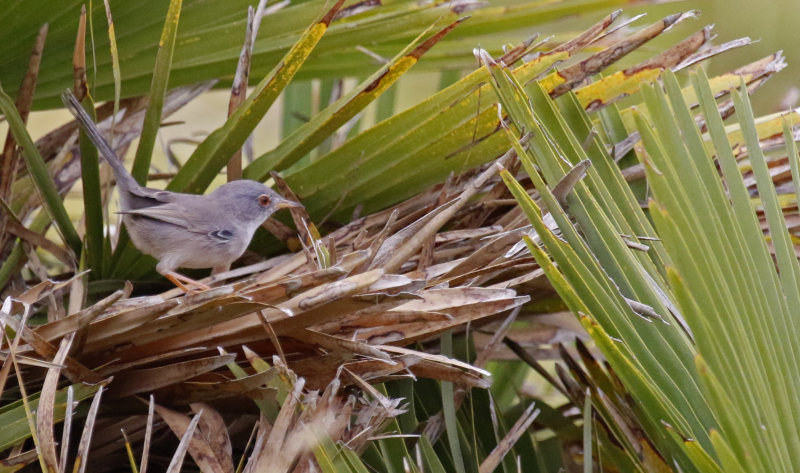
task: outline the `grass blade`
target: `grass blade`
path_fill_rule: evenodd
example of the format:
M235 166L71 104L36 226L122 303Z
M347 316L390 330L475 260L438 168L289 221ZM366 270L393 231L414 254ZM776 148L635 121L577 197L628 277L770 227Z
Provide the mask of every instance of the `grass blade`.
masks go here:
M262 15L266 4L266 0L260 0L257 11L253 9L252 6L248 8L248 19L245 34L245 38L240 55L231 89L231 96L229 101L228 114L229 117L239 108L246 98L248 83L249 85L250 68L253 46L259 27ZM227 164L227 178L228 182L242 178L242 149L238 147Z
M48 31L48 26L46 22L38 32L29 60L28 67L17 95L16 105L24 124L26 123L32 104L43 51ZM11 200L11 187L16 175L17 164L16 151L16 142L11 130L8 130L2 156L2 164L0 168L0 197L7 200Z
M590 473L593 471L592 450L592 409L591 394L587 389L583 413L583 469L584 473Z
M53 219L66 245L71 248L75 255L81 254L82 243L69 217L59 194L42 157L32 140L11 98L0 87L0 108L5 116L10 128L23 151L22 155L37 188L41 194L45 205L50 215Z
M148 105L145 115L141 135L131 171L132 176L141 186L146 184L147 178L156 137L161 124L161 118L164 99L169 80L179 21L182 5L182 0L171 0L167 12L159 44L148 101ZM113 34L113 24L110 23L110 34ZM119 100L118 90L114 100ZM115 104L115 114L117 109Z
M178 446L167 470L167 473L179 473L186 453L188 450L190 443L198 424L203 411L197 413L189 424Z
M15 372L17 379L26 418L31 438L36 448L37 452L41 452L41 445L37 433L35 421L34 410L31 405L29 397L27 394L19 367L17 363L16 355L12 352L10 352L9 357L13 363ZM39 461L42 471L48 471L47 462L43 453L39 453L38 456Z
M312 24L284 57L280 64L273 69L255 88L253 92L224 125L207 137L196 149L186 163L169 184L168 190L188 192L203 192L216 175L226 164L235 151L241 147L264 115L312 52L328 29L330 23L345 1L339 0L322 18Z
M57 471L59 462L56 452L56 444L53 430L55 422L54 416L56 392L61 372L60 365L64 363L72 343L73 336L66 336L62 341L59 349L53 360L54 366L48 370L43 385L36 415L36 425L40 454L49 471ZM66 406L69 411L71 406Z
M110 143L113 148L113 132L116 118L119 112L119 107L121 91L121 76L119 58L114 24L108 0L103 0L104 4L108 26L108 33L110 52L112 60L112 69L114 89L114 103L111 130L112 142Z
M481 473L490 473L496 470L502 460L508 453L536 419L539 413L535 403L531 403L517 420L508 433L498 444L481 464L479 471ZM586 451L586 447L584 443L584 456Z
M123 436L126 450L130 466L133 473L139 473L138 469L136 465L134 454L132 449L131 444L123 427L121 430Z
M94 397L86 418L79 446L79 450L73 468L73 473L85 473L88 456L91 444L91 440L95 425L95 421L98 413L104 387L100 387L97 391Z
M72 427L74 396L74 389L72 385L67 388L67 400L66 400L64 424L62 434L61 450L60 454L58 472L66 472L66 464L69 451L71 429Z
M446 434L456 473L465 473L466 471L459 438L459 429L456 414L454 391L454 384L451 382L443 381L441 384L442 406L446 427ZM441 335L441 354L448 357L452 357L453 347L452 331L447 331Z
M385 91L407 71L417 63L422 56L464 20L463 18L450 24L411 50L415 43L412 43L394 59L361 84L352 92L338 100L300 127L283 141L278 147L256 159L244 172L246 178L258 180L265 180L271 170L282 170L292 165L351 119Z
M98 152L82 129L79 133L79 140L81 164L81 179L83 191L83 200L85 212L85 236L86 260L91 269L93 278L99 278L104 275L103 264L105 253L104 228L101 185L100 181ZM94 105L89 93L86 75L85 46L86 13L85 6L81 11L78 30L73 57L74 91L76 96L92 119L96 120Z
M149 399L148 414L145 435L143 443L143 449L141 461L139 469L141 473L146 473L147 469L153 429L154 410L155 406L154 397L151 393Z

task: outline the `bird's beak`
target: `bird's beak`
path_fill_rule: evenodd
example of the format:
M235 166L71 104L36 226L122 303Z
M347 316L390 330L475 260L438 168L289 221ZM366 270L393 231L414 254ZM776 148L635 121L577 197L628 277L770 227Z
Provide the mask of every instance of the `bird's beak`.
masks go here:
M290 200L283 200L277 204L278 209L287 208L303 208L305 207L301 204Z

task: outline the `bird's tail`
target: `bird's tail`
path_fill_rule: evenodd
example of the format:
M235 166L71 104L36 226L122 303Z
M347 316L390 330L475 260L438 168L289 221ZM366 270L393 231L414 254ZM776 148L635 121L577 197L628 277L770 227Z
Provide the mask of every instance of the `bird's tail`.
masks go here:
M66 107L78 121L92 142L112 168L118 185L123 185L129 188L135 188L137 184L131 175L124 166L102 135L94 122L74 95L71 90L67 89L62 95L62 101Z

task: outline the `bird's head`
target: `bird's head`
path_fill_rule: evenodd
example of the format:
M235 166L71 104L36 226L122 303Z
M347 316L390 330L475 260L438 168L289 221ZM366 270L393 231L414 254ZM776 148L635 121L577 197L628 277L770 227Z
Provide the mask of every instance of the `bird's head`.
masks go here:
M275 212L283 208L303 208L301 204L284 198L262 183L250 180L237 180L225 184L216 189L212 194L222 210L231 218L242 224L247 225L248 229L252 228L253 231Z

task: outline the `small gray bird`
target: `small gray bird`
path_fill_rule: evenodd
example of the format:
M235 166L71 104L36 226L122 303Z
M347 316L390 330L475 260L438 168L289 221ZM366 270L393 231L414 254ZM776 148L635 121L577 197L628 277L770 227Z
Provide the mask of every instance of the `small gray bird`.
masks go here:
M63 103L77 119L89 137L113 170L119 191L121 214L134 245L144 253L152 255L158 260L157 271L186 292L194 292L181 282L195 285L205 290L209 287L176 272L177 268L225 268L244 253L258 227L280 208L303 207L297 203L283 198L264 184L250 180L236 180L223 185L207 195L197 195L158 190L141 186L135 181L100 133L95 124L72 93L68 89L62 96Z

